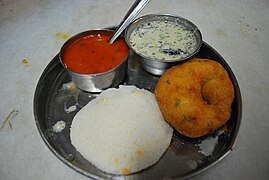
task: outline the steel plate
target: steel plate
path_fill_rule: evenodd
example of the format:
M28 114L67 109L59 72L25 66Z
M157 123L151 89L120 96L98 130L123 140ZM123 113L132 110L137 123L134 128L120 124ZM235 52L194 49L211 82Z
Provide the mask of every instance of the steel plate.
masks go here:
M63 162L75 170L85 175L94 179L146 179L187 178L193 176L209 168L228 154L233 148L239 127L241 119L242 104L240 90L235 76L225 60L211 47L207 43L203 42L200 50L195 57L208 58L213 59L222 64L229 74L235 89L235 98L232 107L232 112L231 117L224 127L209 135L194 139L188 138L174 131L172 141L170 146L158 163L140 172L127 176L112 175L102 172L81 156L72 145L70 141L70 128L73 118L78 111L99 94L88 93L72 87L71 78L61 65L57 54L48 65L41 76L36 88L34 99L34 112L36 124L42 138L51 151ZM144 89L154 92L155 86L159 78L158 76L151 75L141 68L138 57L131 51L128 66L128 75L121 84L131 84ZM55 133L52 128L55 123L62 120L66 123L66 127L59 133Z

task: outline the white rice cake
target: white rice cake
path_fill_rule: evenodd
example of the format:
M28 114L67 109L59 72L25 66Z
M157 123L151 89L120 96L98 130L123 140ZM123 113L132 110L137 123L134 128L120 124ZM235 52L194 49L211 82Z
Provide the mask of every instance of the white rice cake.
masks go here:
M154 164L158 161L169 146L172 138L173 130L164 120L160 111L157 103L153 94L145 90L139 89L134 86L120 86L119 89L111 88L102 92L98 97L93 100L77 113L73 120L71 128L71 141L75 148L79 152L90 162L98 168L103 171L114 174L128 174L136 172L146 168Z

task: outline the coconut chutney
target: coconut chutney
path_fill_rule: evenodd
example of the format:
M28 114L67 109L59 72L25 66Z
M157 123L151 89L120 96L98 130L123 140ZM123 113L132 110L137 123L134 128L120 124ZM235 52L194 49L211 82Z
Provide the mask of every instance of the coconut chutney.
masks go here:
M163 20L156 20L149 22L143 23L134 29L130 35L129 42L133 50L137 53L141 55L152 59L159 60L176 60L184 58L192 54L196 50L197 46L197 40L195 36L194 37L194 32L187 28L182 24L175 21ZM171 53L171 50L175 52L176 53Z

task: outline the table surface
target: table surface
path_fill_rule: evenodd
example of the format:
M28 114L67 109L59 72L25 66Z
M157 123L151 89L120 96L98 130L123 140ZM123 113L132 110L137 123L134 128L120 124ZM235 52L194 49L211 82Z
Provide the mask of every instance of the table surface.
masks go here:
M53 155L42 140L35 124L33 109L33 101L35 89L41 74L46 66L59 51L61 47L68 37L85 30L117 25L134 1L130 0L121 1L117 0L59 0L55 1L49 0L0 0L0 81L1 87L0 96L1 100L0 109L0 126L12 110L17 110L18 114L10 121L12 128L6 123L0 131L0 179L6 180L23 179L45 179L71 179L84 180L88 179L70 168ZM173 0L166 1L160 0L152 0L139 16L151 13L169 13L185 17L193 22L200 28L204 40L220 53L231 67L239 83L242 95L243 107L242 121L234 150L220 162L206 171L191 179L267 179L269 175L269 138L268 133L269 121L269 83L268 79L269 75L269 0L263 0L230 0L226 1L212 0L195 1Z

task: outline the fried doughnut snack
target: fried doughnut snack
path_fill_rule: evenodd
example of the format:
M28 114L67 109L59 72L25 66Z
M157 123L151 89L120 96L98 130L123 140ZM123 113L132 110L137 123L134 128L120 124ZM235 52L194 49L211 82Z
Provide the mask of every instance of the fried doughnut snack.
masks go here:
M162 75L157 84L155 91L155 95L161 111L165 120L179 132L186 136L194 138L199 137L214 131L222 126L229 120L231 113L231 107L234 97L234 90L233 85L225 69L218 62L208 59L204 59L194 58L182 64L173 67L168 70Z

